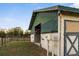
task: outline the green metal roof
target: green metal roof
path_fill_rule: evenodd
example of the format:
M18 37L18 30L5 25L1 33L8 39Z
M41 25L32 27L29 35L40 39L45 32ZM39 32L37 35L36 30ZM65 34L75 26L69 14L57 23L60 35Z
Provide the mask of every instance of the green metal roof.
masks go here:
M30 31L32 27L35 20L35 18L38 13L50 11L56 11L54 10L58 11L58 10L62 11L66 11L75 13L79 13L79 9L70 7L57 5L57 6L50 7L37 10L34 10L32 16L29 27L29 29Z
M67 11L72 12L79 13L79 9L71 7L64 6L58 5L56 6L50 7L37 10L34 10L34 12L40 12L49 11L56 10Z

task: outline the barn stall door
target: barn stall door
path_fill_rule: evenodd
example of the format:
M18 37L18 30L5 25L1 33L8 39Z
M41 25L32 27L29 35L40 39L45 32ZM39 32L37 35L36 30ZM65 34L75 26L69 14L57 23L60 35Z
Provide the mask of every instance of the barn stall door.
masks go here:
M41 36L41 24L37 24L39 25L35 26L35 42L40 43L41 39L40 40Z
M79 21L65 21L64 24L64 55L69 56L78 56L79 54Z

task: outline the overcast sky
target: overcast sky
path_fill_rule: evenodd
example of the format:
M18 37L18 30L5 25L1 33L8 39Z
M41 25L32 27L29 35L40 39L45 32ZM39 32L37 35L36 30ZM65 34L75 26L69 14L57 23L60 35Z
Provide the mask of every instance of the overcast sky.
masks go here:
M70 6L74 7L72 6L77 7L75 6L79 7L79 4L67 3L66 4L58 3L60 4L56 3L50 3L52 4L48 3L49 4L45 3L40 4L34 3L36 4L32 3L33 4L28 3L24 4L25 3L19 4L21 3L17 4L1 4L0 2L0 28L2 28L6 29L7 27L7 29L15 27L21 27L25 30L28 29L31 18L33 10L34 10L38 9L52 6L57 5Z

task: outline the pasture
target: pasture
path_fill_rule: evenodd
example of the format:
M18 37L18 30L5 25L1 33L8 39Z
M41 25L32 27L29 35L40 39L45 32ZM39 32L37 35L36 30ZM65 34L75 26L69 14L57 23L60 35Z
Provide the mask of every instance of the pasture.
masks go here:
M42 48L36 45L35 44L28 41L12 41L10 42L6 43L8 44L4 44L4 46L0 47L0 56L46 56L46 50L45 50Z

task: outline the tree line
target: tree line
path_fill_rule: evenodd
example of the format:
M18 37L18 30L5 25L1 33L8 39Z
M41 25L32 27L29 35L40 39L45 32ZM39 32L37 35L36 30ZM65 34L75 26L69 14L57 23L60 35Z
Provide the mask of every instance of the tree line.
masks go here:
M0 30L0 37L2 45L3 45L4 42L3 41L7 39L13 40L17 39L15 40L20 40L17 38L22 38L20 39L25 38L30 38L30 36L31 32L27 30L26 29L25 33L21 27L14 27L16 28L12 28L5 31L6 30Z

